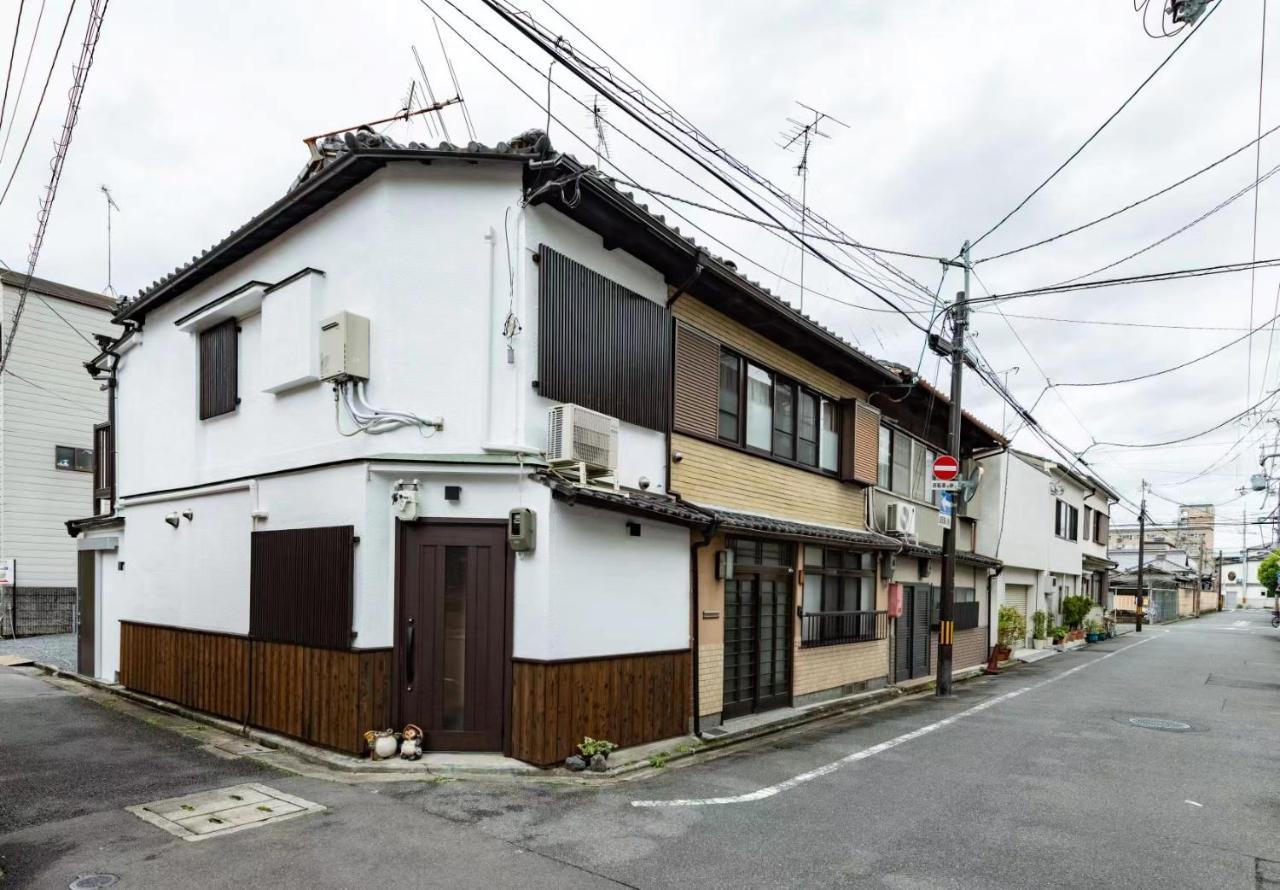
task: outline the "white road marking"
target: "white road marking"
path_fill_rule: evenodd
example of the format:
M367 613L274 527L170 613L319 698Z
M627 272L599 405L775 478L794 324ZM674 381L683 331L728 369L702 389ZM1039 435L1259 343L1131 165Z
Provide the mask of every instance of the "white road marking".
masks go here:
M1074 667L1032 685L1017 689L980 703L964 711L883 742L850 754L838 760L773 785L767 786L752 792L731 796L704 798L661 800L635 800L631 802L633 807L656 808L714 806L756 802L772 797L813 780L833 773L842 767L868 758L924 736L1012 699L1050 684L1159 637L1154 635L1088 662ZM1171 631L1165 630L1161 636Z
M1204 805L1198 802L1188 799L1183 802L1199 808L1202 808Z

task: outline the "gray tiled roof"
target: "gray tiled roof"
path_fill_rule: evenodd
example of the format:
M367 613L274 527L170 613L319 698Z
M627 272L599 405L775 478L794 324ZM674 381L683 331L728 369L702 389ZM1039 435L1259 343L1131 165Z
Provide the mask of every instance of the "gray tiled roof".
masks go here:
M959 563L984 568L994 568L1002 565L1001 560L970 551L957 551L956 557ZM934 545L917 543L904 545L901 555L940 559L942 555L942 549Z

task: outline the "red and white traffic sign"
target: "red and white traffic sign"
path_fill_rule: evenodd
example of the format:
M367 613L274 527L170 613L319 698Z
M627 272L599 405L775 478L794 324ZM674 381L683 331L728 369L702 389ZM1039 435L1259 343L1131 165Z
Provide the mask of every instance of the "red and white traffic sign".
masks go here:
M933 474L936 479L944 481L954 480L959 474L960 469L957 459L950 455L940 455L935 460L933 464Z

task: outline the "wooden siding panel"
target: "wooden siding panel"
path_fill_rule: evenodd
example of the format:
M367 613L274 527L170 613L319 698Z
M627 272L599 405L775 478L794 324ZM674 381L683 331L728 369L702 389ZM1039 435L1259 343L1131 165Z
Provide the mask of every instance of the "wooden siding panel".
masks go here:
M350 645L353 616L354 567L354 526L327 527L253 532L251 545L250 636L256 639L346 650Z
M853 438L853 468L852 479L868 485L873 485L877 482L879 436L881 412L864 402L859 401L854 404Z
M624 747L686 734L691 711L690 658L687 651L558 662L516 662L513 667L513 756L542 766L553 764L572 754L584 736L607 739Z
M720 347L718 343L684 324L678 324L676 330L675 376L675 428L684 432L714 438L719 434Z
M668 428L671 399L672 322L667 309L553 250L543 244L539 250L538 391L543 396L560 402L571 402L655 430L664 431Z
M680 463L672 463L672 487L690 501L794 520L857 529L865 529L865 497L863 489L828 476L782 464L677 433L672 440L672 449L684 455Z
M364 750L363 732L368 729L384 729L391 725L391 650L336 650L252 640L234 635L121 622L121 682L125 687L198 710L357 755Z

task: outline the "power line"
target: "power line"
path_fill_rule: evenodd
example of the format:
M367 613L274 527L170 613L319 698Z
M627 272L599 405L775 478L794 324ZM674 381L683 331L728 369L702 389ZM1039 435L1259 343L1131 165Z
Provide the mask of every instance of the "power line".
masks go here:
M577 25L546 0L544 4L605 56L615 66L628 74L635 83L624 83L614 72L613 67L595 62L576 49L561 37L555 36L535 19L506 0L500 0L513 16L524 20L543 37L543 43L551 43L583 64L596 75L605 79L638 105L651 124L672 128L682 138L692 143L693 148L706 154L711 162L725 165L733 174L741 177L768 193L768 197L761 197L801 220L812 221L850 242L857 241L821 216L797 204L796 199L718 144ZM926 296L931 295L927 287L874 253L861 251L871 261ZM842 252L873 278L878 277L846 249ZM650 103L648 95L656 100L658 107Z
M1250 331L1210 351L1178 364L1161 370L1130 377L1106 381L1055 383L1053 387L1071 387L1075 388L1108 386L1135 382L1150 379L1174 372L1198 363L1220 353L1246 339L1252 340L1253 335L1266 328L1269 324L1274 325L1277 317L1273 317Z
M1018 212L1074 160L1138 95L1191 39L1197 33L1203 29L1205 23L1222 4L1220 0L1213 7L1192 30L1138 86L1121 104L1073 153L1011 210L994 225L975 240L971 246L975 247Z
M1052 242L1079 232L1116 217L1167 193L1213 169L1251 147L1256 145L1260 147L1260 141L1280 130L1279 124L1254 139L1195 172L1138 200L1097 218L1054 235L1026 245L976 260L975 265L1014 255Z
M1124 285L1151 283L1246 271L1252 268L1268 268L1280 264L1280 257L1252 262L1241 262L1174 270L1110 279L1105 279L1075 283L1063 283L1018 291L993 294L985 298L975 298L972 302L980 304L1033 296L1038 296Z
M24 138L22 145L7 182L3 190L0 194L0 205L3 203L13 183L26 151L38 119L52 78L54 73L64 40L75 9L76 0L71 0L67 15L59 37L58 43L41 91L31 123Z
M1104 441L1095 442L1096 446L1109 446L1115 448L1155 448L1189 441L1219 430L1233 422L1242 418L1259 409L1268 402L1275 400L1280 390L1266 396L1248 407L1244 410L1204 430L1166 441L1147 443L1128 443Z
M51 172L37 216L37 228L29 250L27 274L21 290L0 359L0 373L3 372L12 353L14 342L44 239L67 153L78 117L79 109L109 0L93 0L78 62L74 69L74 76L62 129L51 164Z
M13 127L13 121L16 116L17 109L20 104L30 66L33 56L46 5L46 0L41 0L40 6L34 26L28 51L14 102L14 116L10 118L4 137L3 142L0 146L0 162L2 162L8 146Z
M1235 327L1200 325L1184 325L1151 323L1131 321L1115 321L1076 319L1013 313L1004 313L1006 317L1013 318L1080 325L1086 325L1131 328L1143 328L1167 330L1180 330L1201 332L1206 331L1219 331L1230 332L1249 331L1248 327ZM877 308L873 311L884 311Z
M7 107L13 64L16 54L16 49L20 32L25 0L19 0L17 15L15 22L14 33L6 73L3 98L0 102L0 125L2 125Z

